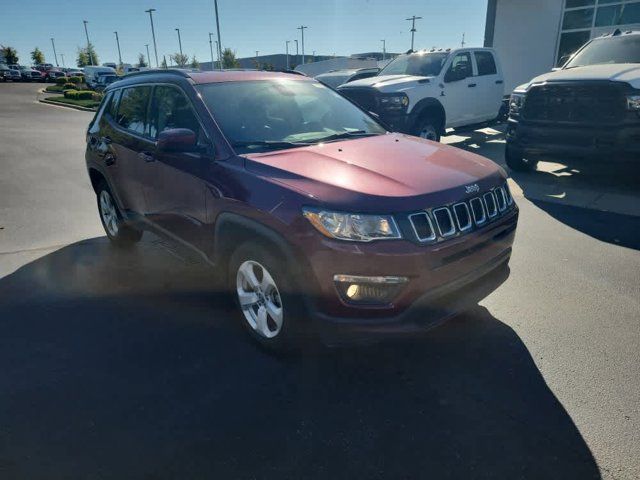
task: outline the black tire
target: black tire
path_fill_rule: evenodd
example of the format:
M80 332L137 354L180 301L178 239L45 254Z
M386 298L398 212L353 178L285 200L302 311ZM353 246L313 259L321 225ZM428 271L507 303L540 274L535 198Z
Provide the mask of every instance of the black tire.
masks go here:
M427 139L432 141L439 142L441 137L441 123L439 119L433 116L429 115L425 115L416 122L415 135L416 136Z
M233 297L238 319L241 323L242 327L259 346L271 353L290 353L300 348L304 338L302 324L306 315L304 304L299 294L294 292L293 287L296 283L286 261L273 253L261 243L254 241L249 241L240 245L232 254L229 260L228 277L227 283L229 291ZM260 277L260 266L265 269L276 285L276 289L261 288L262 296L265 300L262 305L269 301L280 305L282 316L281 325L278 330L277 324L267 315L267 319L271 321L268 328L271 333L277 330L275 336L268 338L258 331L259 327L251 325L244 312L251 309L255 315L261 304L253 304L243 308L240 303L239 290L238 283L242 284L243 280L239 278L239 269L249 263L254 263L258 264L254 271L258 280L264 280L264 276ZM247 283L246 287L251 288Z
M97 205L100 219L107 236L112 243L119 247L128 247L140 241L143 235L143 231L135 228L125 222L114 198L106 182L101 180L96 190ZM105 204L102 197L109 199L113 208L113 213L106 215Z
M515 149L507 145L505 149L505 159L506 163L511 170L522 172L526 172L535 171L537 166L538 161L533 159L525 158L521 151Z

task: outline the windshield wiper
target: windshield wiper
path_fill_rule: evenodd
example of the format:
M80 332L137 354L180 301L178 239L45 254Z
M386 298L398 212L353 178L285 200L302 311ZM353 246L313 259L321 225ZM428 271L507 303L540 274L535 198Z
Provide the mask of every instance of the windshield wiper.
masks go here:
M379 133L375 133L367 132L363 130L354 130L356 131L351 131L333 134L325 137L317 138L312 141L317 142L324 142L338 140L342 139L362 137L371 136L376 136L381 134Z
M244 141L236 142L232 143L232 147L261 147L271 149L279 149L301 147L310 145L309 143L299 142L277 141L273 141L266 140L262 141Z

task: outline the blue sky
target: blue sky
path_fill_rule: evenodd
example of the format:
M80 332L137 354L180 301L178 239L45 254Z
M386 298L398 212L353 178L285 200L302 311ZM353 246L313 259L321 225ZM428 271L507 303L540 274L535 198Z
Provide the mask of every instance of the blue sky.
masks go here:
M410 46L410 23L404 19L415 14L423 17L416 25L416 48L458 46L464 31L468 46L480 46L483 41L487 0L218 0L222 45L234 49L239 57L254 56L257 49L261 54L284 53L285 40L292 40L290 47L295 49L294 38L300 40L300 31L295 28L302 24L309 27L305 32L305 53L310 55L314 49L318 55L347 55L353 53L381 50L381 39L386 39L387 51L406 51ZM201 62L210 60L208 32L216 33L213 0L112 0L92 1L70 0L10 0L2 2L0 21L0 44L17 48L21 63L28 64L30 51L37 46L45 53L47 61L54 63L50 38L55 37L57 54L64 53L67 67L74 61L78 47L86 44L82 20L87 19L90 39L95 46L101 62L118 60L114 31L118 30L124 63L135 63L138 53L145 53L145 44L149 43L152 59L153 49L149 18L146 9L155 7L154 19L159 57L179 51L175 27L180 27L184 54L195 55Z

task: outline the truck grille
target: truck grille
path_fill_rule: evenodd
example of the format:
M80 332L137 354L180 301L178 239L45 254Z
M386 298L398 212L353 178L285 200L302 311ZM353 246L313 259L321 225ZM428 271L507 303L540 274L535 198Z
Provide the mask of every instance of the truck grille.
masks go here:
M625 111L625 97L620 87L609 82L590 82L589 84L579 83L546 84L532 87L527 94L522 115L525 120L552 122L589 123L617 122L624 119Z
M411 214L408 217L416 237L419 242L423 243L440 241L455 237L481 227L503 216L514 208L514 202L506 182L504 184L476 197L450 205L442 206Z
M364 110L369 111L376 111L377 107L376 94L376 90L366 87L349 87L347 88L338 89L340 93L358 105Z

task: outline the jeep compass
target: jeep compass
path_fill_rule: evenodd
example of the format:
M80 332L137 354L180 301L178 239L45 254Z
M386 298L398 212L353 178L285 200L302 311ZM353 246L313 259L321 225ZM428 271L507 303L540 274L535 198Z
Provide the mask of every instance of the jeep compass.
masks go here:
M146 229L192 248L214 267L236 300L238 318L254 340L271 349L293 345L303 334L314 333L329 341L336 339L362 340L425 331L482 299L506 280L518 213L501 168L481 156L416 137L388 132L376 119L333 90L312 79L299 75L258 71L187 72L179 70L152 70L133 74L108 86L102 104L87 130L86 162L105 232L114 245L125 246L138 242Z

